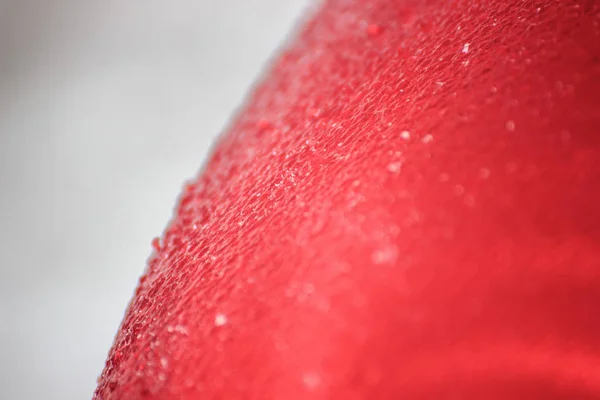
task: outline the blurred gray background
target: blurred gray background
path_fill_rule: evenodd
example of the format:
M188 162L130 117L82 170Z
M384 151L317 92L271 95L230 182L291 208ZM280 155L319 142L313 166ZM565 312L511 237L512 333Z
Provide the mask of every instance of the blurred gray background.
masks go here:
M151 250L151 239L162 231L171 216L174 203L184 181L194 176L204 161L213 139L219 134L272 53L280 45L310 0L0 0L0 400L89 399L124 311Z

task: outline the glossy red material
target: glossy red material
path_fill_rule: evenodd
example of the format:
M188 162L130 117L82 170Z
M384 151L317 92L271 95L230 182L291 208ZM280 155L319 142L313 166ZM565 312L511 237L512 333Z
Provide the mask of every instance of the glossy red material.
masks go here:
M579 0L444 0L328 0L314 15L273 65L221 139L201 174L181 195L175 215L154 255L129 307L93 397L97 400L288 399L600 399L600 2Z

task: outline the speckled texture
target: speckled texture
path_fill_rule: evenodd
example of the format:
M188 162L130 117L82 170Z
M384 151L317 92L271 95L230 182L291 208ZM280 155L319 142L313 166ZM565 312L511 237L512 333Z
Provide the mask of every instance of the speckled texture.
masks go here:
M170 226L158 242L117 336L95 395L95 400L180 399L588 399L600 397L600 109L600 3L595 1L515 0L466 1L328 0L273 66L216 147L202 174L185 188Z

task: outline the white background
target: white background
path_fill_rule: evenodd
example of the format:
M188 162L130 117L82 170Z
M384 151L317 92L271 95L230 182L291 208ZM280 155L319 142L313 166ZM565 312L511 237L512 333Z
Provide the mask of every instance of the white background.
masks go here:
M161 233L170 217L183 182L197 174L215 136L219 134L272 53L277 48L311 0L0 0L0 400L89 399L124 311L151 250L150 240Z

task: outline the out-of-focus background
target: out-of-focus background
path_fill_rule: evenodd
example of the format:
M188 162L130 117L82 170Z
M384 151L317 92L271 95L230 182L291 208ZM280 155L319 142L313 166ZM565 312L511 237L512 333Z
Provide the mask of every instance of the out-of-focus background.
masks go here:
M199 170L215 137L220 133L273 52L281 44L305 8L315 3L309 0L0 0L0 400L65 400L90 398L126 306L151 250L151 239L160 234L170 218L181 185Z

